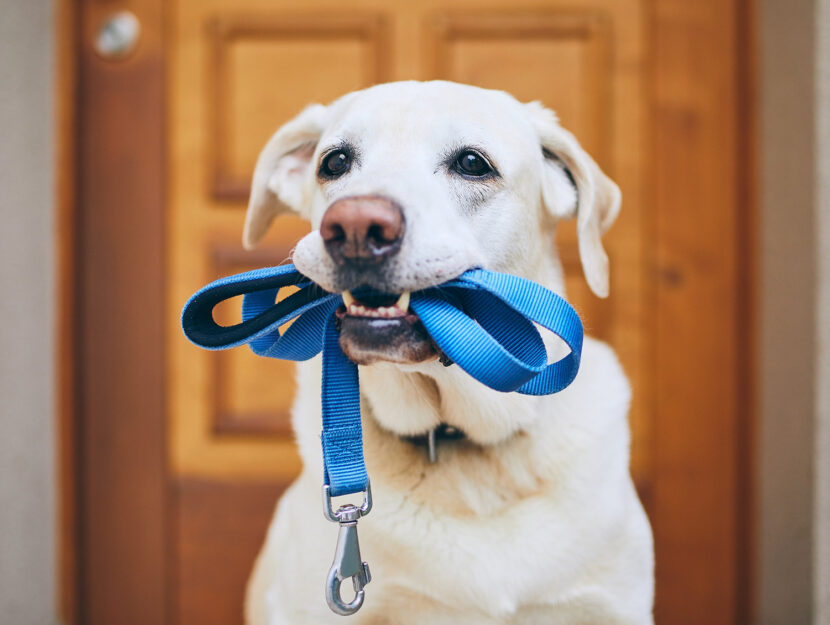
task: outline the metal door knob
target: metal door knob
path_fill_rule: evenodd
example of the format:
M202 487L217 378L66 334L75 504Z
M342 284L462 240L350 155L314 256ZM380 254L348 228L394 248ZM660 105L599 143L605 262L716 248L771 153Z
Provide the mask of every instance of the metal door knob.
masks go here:
M95 36L94 47L97 53L103 58L110 60L119 60L125 58L135 49L140 37L141 27L139 20L132 12L126 10L115 13L106 19L99 28Z

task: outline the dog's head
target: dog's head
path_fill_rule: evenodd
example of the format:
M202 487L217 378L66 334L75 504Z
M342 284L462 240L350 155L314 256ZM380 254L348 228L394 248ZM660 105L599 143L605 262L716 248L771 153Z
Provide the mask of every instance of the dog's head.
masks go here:
M581 261L590 287L601 298L608 294L608 261L599 237L615 220L620 204L620 191L549 111L538 103L522 104L506 93L446 82L400 82L381 85L346 95L328 106L311 105L275 133L259 156L254 175L243 240L248 249L259 241L274 218L289 209L310 220L314 230L299 242L292 257L297 269L329 291L342 292L348 307L341 311L341 347L355 362L366 364L380 360L412 364L438 356L417 318L408 311L408 293L447 281L474 266L538 279L541 266L552 268L553 288L563 289L552 247L552 228L559 219L577 217Z

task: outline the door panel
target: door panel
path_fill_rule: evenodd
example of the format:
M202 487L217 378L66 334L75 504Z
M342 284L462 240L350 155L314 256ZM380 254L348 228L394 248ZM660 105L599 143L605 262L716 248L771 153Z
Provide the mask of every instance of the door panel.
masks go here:
M570 4L558 10L549 4L545 10L484 14L478 11L441 16L426 27L432 40L431 76L508 91L522 101L539 100L556 112L564 126L573 132L606 173L622 187L624 209L604 241L611 269L611 296L606 301L593 296L584 278L578 256L575 223L560 223L557 238L565 272L568 297L580 313L588 333L611 343L618 353L635 392L630 417L632 432L632 472L642 495L649 487L649 434L652 424L641 399L647 396L644 355L648 347L643 308L648 297L641 278L644 271L644 221L641 186L645 163L641 153L629 149L644 140L640 113L646 106L643 89L644 67L641 22L643 18L643 4L634 0L602 6L585 3L585 10L575 11Z
M175 599L169 621L173 623L197 623L203 625L225 625L242 622L241 611L243 593L254 559L264 539L265 525L282 490L278 484L234 481L224 482L185 479L178 481L176 488L176 513L175 524L177 532L175 557L172 561L172 576L177 582Z
M245 10L241 4L226 3L216 7L182 3L179 12L181 19L205 23L205 31L192 31L193 43L205 58L199 60L210 69L204 78L207 84L196 85L198 77L193 75L195 94L205 94L211 124L207 138L211 149L214 198L245 202L256 157L263 146L263 137L268 137L281 122L291 118L309 103L330 101L338 96L388 79L385 60L387 49L384 25L379 14L332 13L325 11L300 15L271 7ZM188 74L193 68L181 67Z

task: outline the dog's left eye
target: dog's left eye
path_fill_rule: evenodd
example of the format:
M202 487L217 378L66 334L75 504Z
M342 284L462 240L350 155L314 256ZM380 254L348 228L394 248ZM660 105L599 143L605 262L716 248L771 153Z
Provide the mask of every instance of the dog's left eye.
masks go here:
M320 176L326 178L336 178L344 174L349 170L351 163L351 158L348 152L342 149L338 149L330 153L323 158L319 172Z
M492 174L494 170L486 159L479 153L473 150L465 150L458 155L453 165L453 169L457 172L466 177L482 178Z

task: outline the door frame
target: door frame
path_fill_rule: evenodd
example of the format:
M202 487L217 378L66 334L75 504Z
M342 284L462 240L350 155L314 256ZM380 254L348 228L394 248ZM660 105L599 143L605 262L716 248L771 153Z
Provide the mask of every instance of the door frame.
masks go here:
M60 604L62 620L71 625L169 623L171 590L168 563L171 531L166 456L164 384L164 184L165 152L164 49L163 0L130 0L124 7L138 15L142 26L140 43L134 52L119 62L99 58L90 45L103 20L115 7L95 0L58 0L57 116L58 155L58 339L57 343L60 495Z
M60 602L63 619L70 624L171 622L175 582L170 564L173 526L168 516L173 500L166 459L164 383L164 353L165 149L165 10L162 0L130 0L126 5L142 19L142 45L126 60L114 63L97 57L89 44L108 6L94 0L58 0L57 71L58 202L57 267L58 284L57 349L60 510ZM655 274L650 295L656 334L652 365L658 391L653 409L658 416L654 434L655 482L647 495L657 527L682 528L682 535L657 535L657 568L674 566L690 548L703 548L722 559L691 591L689 602L716 594L721 610L739 624L750 623L753 603L755 360L756 247L757 243L755 49L755 0L699 0L693 30L676 21L684 15L683 0L652 0L649 4L649 44L648 93L650 176L656 181L650 199L658 208L648 230L655 243L649 260ZM715 285L673 255L694 220L716 218L725 209L739 221L697 250L726 273ZM734 177L723 191L723 172L697 169L705 178L690 198L677 198L685 167L693 167L722 146L718 128L726 114L736 134L728 140ZM684 371L699 367L720 390L724 409L698 414L682 410L676 398L696 393ZM729 105L701 118L685 118L664 86L669 76L671 85L722 99ZM697 516L675 502L674 496L695 497L687 476L694 476L693 484L720 483L717 518ZM694 39L715 42L735 52L725 63L698 65L686 52ZM726 310L706 322L704 334L677 335L691 317L682 304L692 298L701 310ZM714 444L689 455L677 433L706 432ZM689 126L697 133L680 161L661 158L663 147L688 140ZM657 587L656 617L685 623L678 605L662 605ZM711 355L699 343L724 353L720 368L711 369ZM675 366L677 342L688 358L682 370ZM129 354L113 360L113 345ZM694 207L694 218L677 208ZM141 216L128 221L114 214Z

